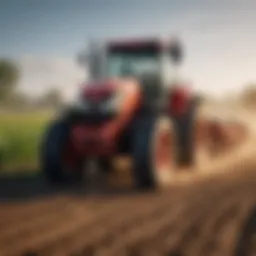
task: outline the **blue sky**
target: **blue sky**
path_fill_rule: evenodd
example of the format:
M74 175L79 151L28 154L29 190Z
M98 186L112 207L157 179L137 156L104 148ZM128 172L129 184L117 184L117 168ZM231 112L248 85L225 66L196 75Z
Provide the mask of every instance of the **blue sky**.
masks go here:
M149 0L128 1L116 0L41 0L34 1L28 0L7 0L0 10L0 32L4 35L1 48L1 53L14 55L24 53L40 55L49 55L72 56L83 43L86 38L92 36L102 37L131 34L150 33L161 30L160 32L166 31L167 26L163 24L171 22L180 12L180 10L186 8L184 4L173 1Z
M158 33L165 35L177 33L184 42L187 54L182 71L185 77L192 81L195 88L217 94L231 90L239 90L244 83L256 81L256 74L255 70L256 64L256 2L252 0L192 0L69 0L2 0L0 4L0 56L14 57L20 62L23 71L21 86L31 88L33 82L33 91L40 91L43 86L49 87L54 83L66 83L65 88L69 88L69 83L77 82L81 77L81 71L73 62L74 57L89 37L107 37L154 34ZM69 79L66 79L63 70L67 73L70 67ZM47 67L42 75L42 66ZM44 83L39 81L42 76L44 76Z

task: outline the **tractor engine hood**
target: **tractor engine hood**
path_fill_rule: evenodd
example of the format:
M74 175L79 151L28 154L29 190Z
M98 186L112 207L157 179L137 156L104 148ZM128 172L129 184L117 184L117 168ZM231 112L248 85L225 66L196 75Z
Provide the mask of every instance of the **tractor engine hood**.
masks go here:
M79 95L79 98L75 106L81 111L84 113L89 113L92 115L114 113L119 113L123 101L126 100L125 86L124 82L120 79L104 79L102 80L98 80L83 84L82 89Z
M104 81L96 81L86 84L83 85L82 91L81 93L82 99L84 99L95 102L103 101L111 97L116 93L117 89L117 84L112 81L108 80Z
M140 92L140 88L136 82L132 79L108 79L101 81L94 81L83 86L80 96L80 99L74 107L75 117L73 120L78 120L79 122L95 124L105 122L105 121L109 122L109 132L115 134L124 129L131 120L138 109L140 105L141 96Z
M79 122L82 121L88 123L100 123L107 120L111 119L118 113L119 103L119 96L118 98L119 91L117 87L117 84L111 81L107 80L103 80L99 81L95 81L87 83L82 84L77 100L72 107L72 120Z

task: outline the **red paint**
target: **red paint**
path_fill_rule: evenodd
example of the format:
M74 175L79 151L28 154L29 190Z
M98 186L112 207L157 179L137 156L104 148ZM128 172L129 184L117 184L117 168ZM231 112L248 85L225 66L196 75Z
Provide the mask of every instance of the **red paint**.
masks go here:
M179 87L174 88L171 94L169 106L169 111L174 115L180 115L184 114L187 110L189 106L190 96L190 94L187 88L179 86Z
M64 149L64 151L62 157L63 160L62 161L63 165L69 168L70 170L75 169L80 158L79 154L77 154L77 152L74 147L71 140L69 140L66 145Z
M71 135L72 141L75 147L76 151L85 156L106 156L111 155L114 153L115 149L115 142L109 138L109 139L104 136L105 126L106 125L96 126L81 125L77 125L72 128Z
M94 101L100 101L105 99L111 96L115 92L116 88L114 84L108 81L99 81L89 84L85 85L82 90L82 97L87 98L85 99L90 99Z

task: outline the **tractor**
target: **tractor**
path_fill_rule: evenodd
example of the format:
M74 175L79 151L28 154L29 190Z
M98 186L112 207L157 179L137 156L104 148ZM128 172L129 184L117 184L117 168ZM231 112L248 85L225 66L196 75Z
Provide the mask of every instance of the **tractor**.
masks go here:
M138 189L152 189L160 187L171 176L173 161L178 165L192 165L194 161L194 130L194 122L198 101L194 95L190 92L185 84L174 78L177 73L176 68L182 62L183 52L180 42L175 39L144 38L140 39L107 40L107 42L93 41L89 45L87 52L79 58L80 63L86 63L86 67L89 72L89 79L82 87L76 102L61 113L57 119L52 121L44 134L41 150L41 166L46 179L52 184L61 184L81 181L84 173L88 171L88 163L95 162L102 173L111 173L111 163L114 158L121 155L129 156L132 162L131 169L134 185Z

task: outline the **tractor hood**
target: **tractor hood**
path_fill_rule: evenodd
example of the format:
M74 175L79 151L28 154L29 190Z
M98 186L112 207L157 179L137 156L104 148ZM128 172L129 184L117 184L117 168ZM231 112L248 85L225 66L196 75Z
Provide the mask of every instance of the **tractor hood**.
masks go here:
M117 89L117 83L111 80L98 80L100 81L95 81L88 83L83 84L82 89L82 98L84 98L94 100L100 100L111 97L116 91Z
M121 88L124 93L127 94L133 93L134 89L136 92L139 87L139 85L136 79L130 78L112 78L114 79L97 80L89 83L85 83L82 87L82 97L85 98L95 99L99 99L99 100L103 98L110 97L116 94L120 89Z

